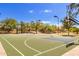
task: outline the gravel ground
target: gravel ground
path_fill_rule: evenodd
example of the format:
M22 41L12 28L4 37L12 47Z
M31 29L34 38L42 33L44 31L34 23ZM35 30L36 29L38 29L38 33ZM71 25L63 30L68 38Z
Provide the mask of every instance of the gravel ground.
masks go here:
M0 41L0 56L6 56L6 53Z
M79 46L76 47L69 51L62 55L65 56L79 56Z

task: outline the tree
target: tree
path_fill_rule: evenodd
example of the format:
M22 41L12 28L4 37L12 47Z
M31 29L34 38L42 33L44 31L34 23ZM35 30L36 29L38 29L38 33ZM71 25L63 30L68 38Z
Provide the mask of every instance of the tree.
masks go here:
M79 16L79 4L77 3L72 3L68 5L67 8L67 17L68 17L70 21L72 21L77 24L79 24L79 21L77 19L76 21L78 14Z
M17 20L16 22L16 20L11 18L8 18L2 21L3 25L3 27L2 25L3 30L8 31L8 34L11 30L16 29Z
M25 24L22 20L21 22L21 33L23 33L27 30L24 29L26 29Z
M75 25L75 23L74 22L69 20L68 17L65 17L63 21L62 20L63 25L63 29L64 28L68 30L68 37L70 32L69 29Z
M30 23L25 23L26 27L26 31L27 33L31 31L31 27Z
M19 33L20 25L18 22L16 25L16 34L18 34Z
M52 33L56 31L57 27L53 25L48 24L44 24L42 23L40 27L39 31L43 33Z
M41 20L37 20L36 23L36 27L35 25L36 30L36 34L37 34L39 27L41 23Z
M67 8L67 12L69 15L69 17L75 18L75 16L76 18L79 13L79 4L77 3L72 3L68 5Z
M35 31L35 22L33 21L31 21L31 31Z
M79 4L73 3L72 3L68 5L67 8L67 14L63 22L63 27L67 29L68 31L68 36L69 34L69 29L74 26L76 22L75 23L76 19L75 19L79 13Z
M70 28L71 33L72 32L76 32L77 35L79 31L79 28L75 27L74 27Z

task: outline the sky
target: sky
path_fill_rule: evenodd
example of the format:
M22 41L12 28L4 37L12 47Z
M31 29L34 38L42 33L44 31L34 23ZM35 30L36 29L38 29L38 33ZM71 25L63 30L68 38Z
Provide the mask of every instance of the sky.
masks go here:
M58 21L58 19L52 16L56 16L55 15L59 17L59 19L63 19L66 15L66 6L69 4L63 3L15 3L17 4L13 3L3 3L1 4L0 2L0 21L6 19L7 17L10 18L16 19L18 21L30 22L31 21L40 20L44 23L48 23L52 24L57 25Z

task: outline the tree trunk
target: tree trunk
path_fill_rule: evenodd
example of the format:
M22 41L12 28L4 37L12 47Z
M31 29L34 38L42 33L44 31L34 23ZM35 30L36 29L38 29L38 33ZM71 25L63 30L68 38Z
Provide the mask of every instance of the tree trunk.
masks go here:
M16 34L18 34L18 28L16 28Z
M38 30L37 26L36 25L36 35Z
M37 28L36 30L36 35L37 33Z
M70 32L68 28L68 37L70 34Z

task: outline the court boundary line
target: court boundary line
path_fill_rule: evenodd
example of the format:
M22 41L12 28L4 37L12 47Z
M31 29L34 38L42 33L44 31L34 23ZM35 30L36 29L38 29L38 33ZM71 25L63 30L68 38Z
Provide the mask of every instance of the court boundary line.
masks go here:
M38 52L38 53L32 56L37 56L41 54L45 53L49 51L54 50L58 48L66 45L67 44L64 44L60 46L53 48L48 49L44 51L40 51L35 49L36 48L33 48L26 43L28 40L25 40L24 43L24 45L31 49L32 50Z
M41 54L48 52L52 50L54 50L63 46L67 45L68 44L63 44L63 45L53 48L43 51L32 56L39 56ZM74 42L73 40L72 42L68 42L70 43Z
M26 41L25 39L24 44L28 46L28 48L32 49L34 52L36 50L36 52L39 52L36 54L32 56L37 56L44 53L48 52L52 50L54 50L63 46L68 45L66 44L65 44L58 46L54 48L53 48L40 52L37 50L28 45L26 42L27 40ZM71 43L75 41L70 41L72 42L68 42Z
M54 50L61 47L66 45L67 44L63 44L63 45L53 48L43 51L32 56L37 56L44 53L48 52L52 50Z
M24 56L26 56L21 52L15 47L6 39L2 37L1 38L3 39L13 48L21 55Z
M42 52L38 50L33 48L26 43L28 40L25 40L24 43L24 45L30 49L39 53Z
M63 46L67 45L68 44L65 44L61 45L57 47L46 50L38 53L32 56L37 56L50 51L53 50L54 50ZM3 39L12 47L23 56L25 55L22 53L15 47L7 40L5 39L7 38L0 37ZM26 43L27 39L26 41L23 42ZM72 42L74 42L73 40ZM69 43L71 43L70 41ZM76 41L76 40L75 39L75 41ZM30 45L30 47L31 47L31 46ZM33 49L33 51L34 51L34 50Z

